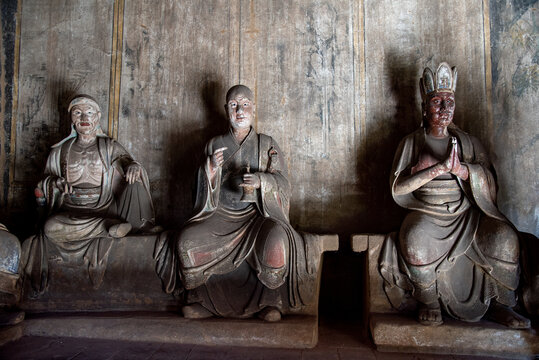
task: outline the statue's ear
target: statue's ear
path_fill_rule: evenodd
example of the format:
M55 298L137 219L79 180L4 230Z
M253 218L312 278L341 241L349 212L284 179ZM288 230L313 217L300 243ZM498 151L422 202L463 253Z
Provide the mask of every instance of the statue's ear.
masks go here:
M98 120L102 119L101 118L101 111L98 111Z

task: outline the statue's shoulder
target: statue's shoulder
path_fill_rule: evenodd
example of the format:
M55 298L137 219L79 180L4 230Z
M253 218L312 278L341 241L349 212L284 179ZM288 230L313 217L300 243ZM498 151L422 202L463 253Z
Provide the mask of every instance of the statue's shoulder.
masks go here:
M400 145L402 146L418 144L424 141L425 135L425 131L423 127L420 127L413 132L407 135L401 140Z
M483 151L483 146L481 142L478 138L473 135L470 134L456 126L455 126L450 129L451 133L457 136L462 144L466 146L470 147L470 151L473 147L474 151Z
M222 135L218 135L211 138L206 144L207 147L211 146L214 144L220 144L224 143L225 139L228 135L229 134L220 134Z
M100 146L100 148L104 148L105 147L112 150L119 149L124 149L123 145L118 141L117 140L106 135L100 135L96 138Z
M269 135L261 133L258 133L257 135L260 143L261 145L261 147L266 147L265 145L267 145L267 147L270 147L275 144L276 144L275 140Z

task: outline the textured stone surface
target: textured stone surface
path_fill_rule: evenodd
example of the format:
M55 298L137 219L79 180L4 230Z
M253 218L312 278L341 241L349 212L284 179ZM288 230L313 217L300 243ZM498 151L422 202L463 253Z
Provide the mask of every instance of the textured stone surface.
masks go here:
M524 1L490 0L490 12L492 59L493 131L492 150L494 154L493 161L497 171L499 188L498 201L501 210L515 225L521 231L532 233L539 237L539 179L538 175L539 163L539 123L538 119L539 107L538 97L539 89L539 10L537 1Z
M496 355L514 358L528 356L539 355L539 337L534 329L530 330L514 330L491 322L483 321L476 323L467 323L445 318L443 326L433 327L421 325L413 318L400 315L378 314L372 313L370 323L371 334L378 350L396 352L457 354L468 355Z
M0 327L0 347L10 342L15 341L19 339L23 336L23 325L19 324L14 326Z
M500 358L450 355L442 355L390 353L381 353L373 348L372 343L368 337L358 336L361 332L358 322L351 319L337 321L320 319L319 343L314 349L292 349L192 345L156 342L143 342L55 337L41 337L27 336L0 348L0 358L13 360L42 359L74 359L78 360L93 359L129 359L152 360L158 359L191 360L200 359L207 360L222 359L231 360L286 360L376 360L454 360L458 359L473 360L496 360Z
M193 320L186 319L175 313L155 314L92 314L84 316L76 315L51 315L26 319L24 323L24 335L31 336L66 337L131 341L138 341L183 344L241 346L262 347L307 348L315 347L318 338L318 318L314 316L296 316L284 317L280 322L272 323L266 323L259 319L243 319L239 320L225 319L215 319Z
M381 313L394 313L396 312L388 301L383 288L383 281L378 269L378 260L385 236L378 234L357 234L351 236L352 249L356 252L366 252L364 274L365 287L364 296L364 313L367 317L371 312Z
M115 239L111 248L102 284L98 288L94 288L88 276L88 264L71 263L56 256L54 260L49 259L49 282L47 290L42 296L36 299L32 297L29 281L25 281L25 285L21 307L28 312L57 311L99 311L122 310L170 311L179 309L179 299L163 292L161 281L156 272L156 266L153 258L156 236L142 236L138 235Z

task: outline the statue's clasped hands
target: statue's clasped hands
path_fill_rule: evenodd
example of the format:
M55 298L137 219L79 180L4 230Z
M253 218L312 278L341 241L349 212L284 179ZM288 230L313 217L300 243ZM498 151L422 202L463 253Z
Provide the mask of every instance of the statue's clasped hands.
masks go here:
M449 156L441 163L440 162L443 173L450 173L464 179L468 178L468 173L466 168L461 163L458 156L458 143L456 138L452 136L451 142L448 147Z

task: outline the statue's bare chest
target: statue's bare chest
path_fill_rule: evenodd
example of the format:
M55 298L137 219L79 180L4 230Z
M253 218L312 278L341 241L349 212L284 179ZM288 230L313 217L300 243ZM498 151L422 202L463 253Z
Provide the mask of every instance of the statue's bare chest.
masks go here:
M93 187L100 186L103 172L103 166L96 143L87 147L82 147L75 143L74 143L69 150L66 158L67 166L67 175L66 173L67 180L72 186L85 187Z

